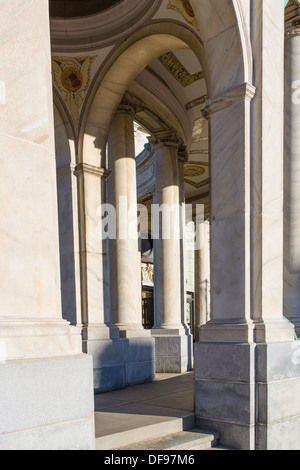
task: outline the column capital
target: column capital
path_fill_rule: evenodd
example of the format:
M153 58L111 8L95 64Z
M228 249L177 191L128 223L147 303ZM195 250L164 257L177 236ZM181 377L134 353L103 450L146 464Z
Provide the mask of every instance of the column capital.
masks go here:
M300 35L300 0L293 0L293 2L286 7L285 14L285 21L286 37L296 36Z
M231 106L236 103L244 100L248 101L252 101L254 97L256 92L256 88L252 85L248 83L245 83L235 88L230 90L221 95L206 101L202 109L202 114L204 118L209 119L211 115L219 111Z
M186 146L183 145L178 148L178 161L183 162L181 163L186 163L188 160L188 154Z
M181 145L181 143L180 139L175 131L169 130L166 130L158 132L156 134L151 136L152 137L148 137L149 143L155 148L162 146L173 147L179 149Z
M129 114L132 116L134 116L136 114L137 110L136 106L129 100L128 100L125 98L123 98L120 103L118 107L116 112L119 113L124 113Z

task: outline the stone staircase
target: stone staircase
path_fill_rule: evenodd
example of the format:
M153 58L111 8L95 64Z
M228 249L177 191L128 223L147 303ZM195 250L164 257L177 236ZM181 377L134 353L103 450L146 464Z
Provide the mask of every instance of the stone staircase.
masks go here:
M155 451L188 451L213 450L218 444L218 437L217 435L204 432L194 427L193 429L165 436L163 438L140 442L129 447L124 447L119 450L126 450L139 451L143 450L148 451L148 450Z
M138 451L142 450L165 451L189 451L222 449L219 445L219 434L200 430L196 426L196 421L194 409L194 385L193 372L185 374L159 374L153 383L134 386L121 390L95 396L95 417L96 449L106 451L115 450Z
M186 417L171 420L167 419L158 423L150 424L133 429L113 433L98 437L96 436L96 450L137 451L188 451L211 450L226 450L219 446L219 435L215 433L206 432L195 427L195 416L191 415Z

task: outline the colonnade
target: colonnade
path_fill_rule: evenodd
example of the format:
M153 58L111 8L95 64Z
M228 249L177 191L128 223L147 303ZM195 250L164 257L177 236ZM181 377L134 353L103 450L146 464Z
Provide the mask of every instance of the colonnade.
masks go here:
M144 332L141 323L138 243L120 238L109 242L108 247L96 238L97 208L105 198L107 171L102 167L79 161L76 169L80 198L80 250L82 278L82 325L75 327L62 319L60 300L58 221L56 198L55 161L48 1L24 0L21 12L19 0L8 0L1 4L0 33L1 77L1 112L0 143L5 152L1 152L1 250L0 377L6 399L1 403L0 448L70 448L93 449L94 443L93 388L108 389L149 380L154 376L156 363L159 371L185 371L191 366L191 337L185 324L182 245L178 240L156 240L156 320L152 334ZM241 82L240 76L221 86L218 94L206 102L203 112L210 122L211 180L211 321L201 326L195 352L195 409L197 425L220 431L223 444L242 449L299 448L299 427L300 405L297 398L300 385L299 344L294 339L294 326L282 318L284 296L284 314L298 326L299 322L299 299L298 230L295 221L298 217L299 104L297 90L299 55L299 1L290 2L287 19L286 98L286 210L285 255L283 251L283 111L283 15L277 1L278 12L274 17L274 0L252 0L251 45L256 66L253 84ZM133 143L133 113L131 107L123 103L114 117L110 134L108 199L114 204L122 195L135 205L136 182ZM182 203L182 160L178 160L178 143L172 134L154 136L157 179L155 200L168 205ZM181 230L182 218L178 217L175 228ZM120 212L121 223L127 218ZM16 105L23 111L17 114Z
M155 306L155 325L151 332L143 329L141 307L141 259L138 247L138 236L134 237L134 233L128 234L128 227L138 227L137 212L136 167L134 133L134 105L123 101L116 112L111 125L108 144L108 164L111 175L108 179L108 201L116 210L116 239L109 239L110 269L111 314L109 322L119 328L121 337L132 338L145 338L150 336L155 339L155 367L157 372L183 372L190 369L192 364L192 338L186 325L185 308L184 241L182 235L184 231L183 208L183 171L179 172L180 164L178 159L179 141L175 133L169 132L152 137L151 142L155 149L155 185L154 204L167 210L168 217L163 216L161 224L159 220L159 212L155 218L153 230L156 234L154 242L154 266L155 286L154 290ZM168 233L162 233L166 227Z

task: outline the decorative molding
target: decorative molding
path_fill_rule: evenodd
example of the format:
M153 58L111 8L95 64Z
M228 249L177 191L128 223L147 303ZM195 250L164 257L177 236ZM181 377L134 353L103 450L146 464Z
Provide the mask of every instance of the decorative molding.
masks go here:
M256 92L256 88L254 86L247 83L245 83L240 86L226 92L222 95L212 99L207 100L202 110L202 113L205 118L208 119L210 115L233 105L244 100L248 101L252 101L254 97Z
M154 135L150 137L148 137L149 142L152 146L154 149L161 145L172 146L178 148L182 145L179 138L176 132L171 130L166 130L164 131L158 132Z
M209 184L209 178L206 178L205 180L198 182L193 181L188 178L194 177L196 178L205 174L207 170L208 169L203 167L209 167L209 163L207 162L190 161L186 163L184 171L185 181L185 183L194 187L198 189Z
M191 180L185 178L184 180L186 184L190 185L197 189L199 189L210 184L210 178L208 178L200 182L195 182Z
M91 67L97 56L92 57L53 57L52 61L53 81L63 100L66 104L70 112L75 130L76 132L78 128L80 110L90 83L90 75Z
M208 95L204 95L191 101L185 105L186 112L196 107L205 103L208 99Z
M129 114L132 116L134 116L136 114L137 110L136 106L133 104L131 100L123 99L122 100L117 109L116 113L124 113Z
M186 177L194 177L203 176L204 173L205 175L206 169L204 167L198 164L197 165L187 164L186 166L185 164L184 175Z
M204 74L202 71L192 75L189 73L172 51L171 51L159 57L159 60L177 81L184 87L186 87L204 78Z
M191 4L189 0L169 0L169 2L167 8L171 10L175 11L181 15L189 24L193 26L198 33L200 33L200 31L198 23L196 19L194 11Z
M76 176L81 175L85 173L91 174L93 175L102 177L107 178L110 176L111 172L103 168L96 167L92 165L82 163L75 166L74 173Z
M76 164L74 164L70 163L72 164L67 164L59 168L57 168L57 176L58 178L62 178L63 177L71 174L75 172L76 168Z

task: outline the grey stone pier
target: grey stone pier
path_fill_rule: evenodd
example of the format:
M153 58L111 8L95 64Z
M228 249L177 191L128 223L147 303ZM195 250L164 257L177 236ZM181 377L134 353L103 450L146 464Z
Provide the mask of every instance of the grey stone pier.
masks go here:
M242 450L271 450L300 449L300 404L291 397L297 396L300 385L299 342L294 340L294 326L283 318L283 112L283 75L284 55L282 38L284 34L284 13L281 2L274 6L274 0L254 0L252 14L253 53L256 65L253 84L243 84L209 100L205 106L205 114L210 119L211 154L211 320L200 328L200 339L195 348L195 372L196 420L200 427L221 432L222 445ZM272 114L267 111L269 101L273 107ZM235 185L231 182L234 173Z

